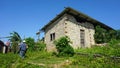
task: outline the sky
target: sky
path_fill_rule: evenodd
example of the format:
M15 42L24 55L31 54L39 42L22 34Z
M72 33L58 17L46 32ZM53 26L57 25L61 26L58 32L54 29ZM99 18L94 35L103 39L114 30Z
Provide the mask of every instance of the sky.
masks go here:
M63 8L66 7L70 7L87 15L109 26L113 28L114 29L120 29L120 0L0 0L0 37L3 37L10 36L10 33L14 31L15 31L23 38L31 37L35 39L35 40L37 39L36 32L38 32L38 31L58 14L65 9ZM0 39L0 40L5 41L8 39ZM42 37L43 35L39 36Z

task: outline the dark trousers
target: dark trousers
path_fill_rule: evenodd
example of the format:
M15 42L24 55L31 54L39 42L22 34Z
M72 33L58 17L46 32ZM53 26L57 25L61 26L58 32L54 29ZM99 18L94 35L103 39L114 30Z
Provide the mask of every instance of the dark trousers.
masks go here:
M23 59L25 56L25 51L21 50L20 53L20 55Z

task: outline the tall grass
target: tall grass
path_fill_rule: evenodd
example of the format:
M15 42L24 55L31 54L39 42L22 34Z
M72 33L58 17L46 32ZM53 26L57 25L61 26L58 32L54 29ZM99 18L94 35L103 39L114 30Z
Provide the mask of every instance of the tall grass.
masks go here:
M111 40L107 45L103 46L95 46L91 48L81 48L75 51L78 52L90 54L99 54L109 56L116 56L120 57L120 41L118 40Z
M4 54L0 54L0 68L54 68L56 64L57 65L61 67L59 68L120 68L120 60L113 59L109 57L104 56L100 57L94 57L93 54L100 54L110 56L118 56L119 58L120 54L120 42L116 40L112 40L108 45L101 47L97 46L90 48L82 48L78 50L75 51L78 52L89 54L88 56L82 55L75 55L71 57L57 57L55 56L51 53L49 53L45 51L30 51L28 50L26 54L26 57L24 59L20 58L21 57L17 54L10 53ZM44 64L42 65L39 64ZM67 63L66 61L67 59Z

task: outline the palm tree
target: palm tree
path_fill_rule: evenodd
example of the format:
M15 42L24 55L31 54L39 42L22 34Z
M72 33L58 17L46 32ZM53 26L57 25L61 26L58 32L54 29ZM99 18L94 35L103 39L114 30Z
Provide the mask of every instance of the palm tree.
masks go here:
M10 33L11 37L10 35L10 41L13 42L14 41L21 42L22 40L20 36L17 32L13 31L14 32Z
M17 53L18 49L18 45L22 40L20 36L17 32L13 31L14 32L10 33L10 38L9 39L12 43L12 51L15 53Z

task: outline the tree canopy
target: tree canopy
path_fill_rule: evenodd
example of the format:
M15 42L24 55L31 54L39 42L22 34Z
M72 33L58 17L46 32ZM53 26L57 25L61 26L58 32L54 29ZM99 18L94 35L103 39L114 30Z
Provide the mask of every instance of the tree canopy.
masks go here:
M120 39L120 30L107 30L103 28L100 26L96 26L95 29L95 36L94 34L95 42L98 43L106 43L112 40L113 39Z

